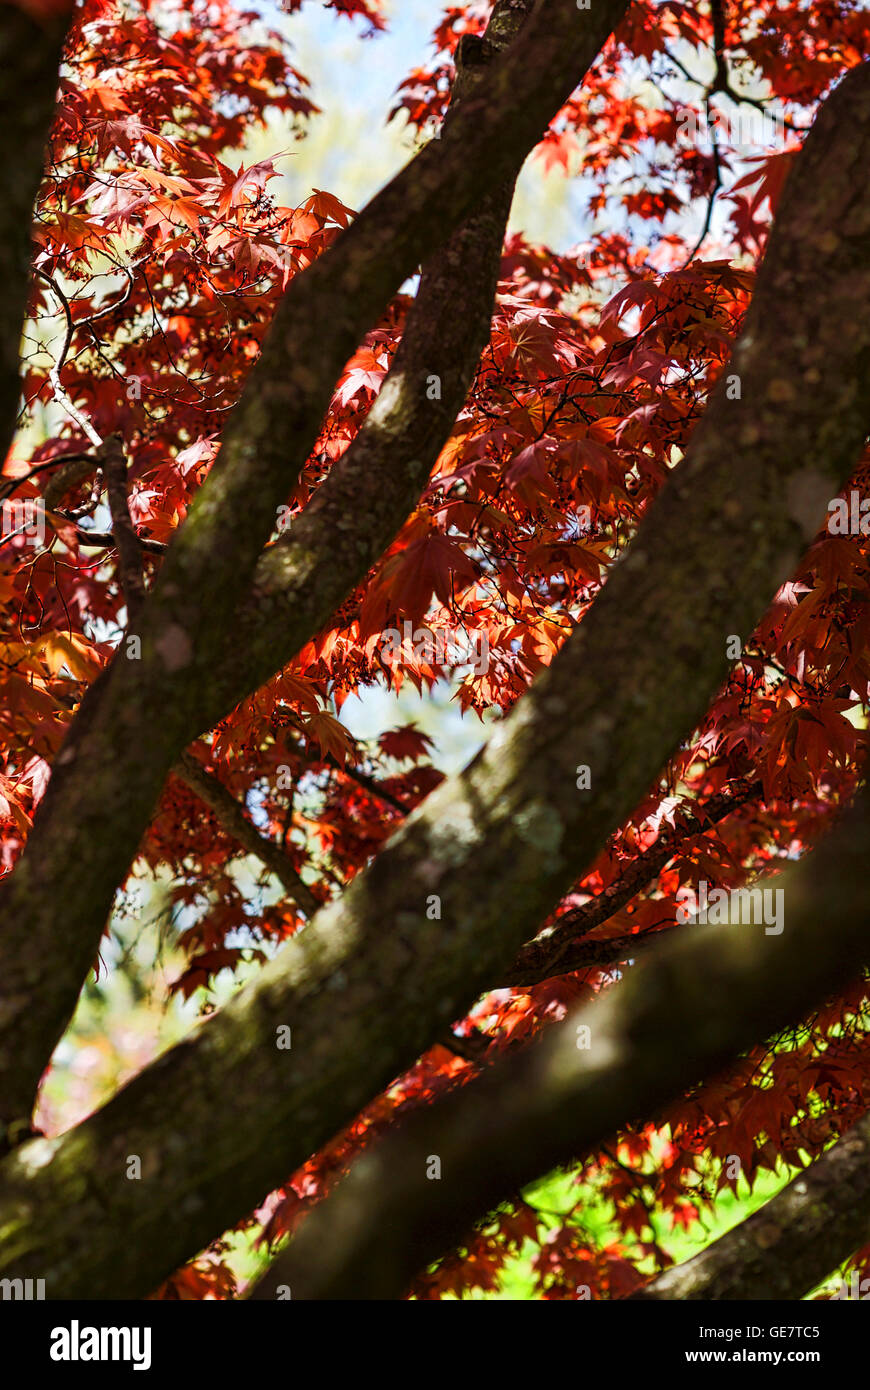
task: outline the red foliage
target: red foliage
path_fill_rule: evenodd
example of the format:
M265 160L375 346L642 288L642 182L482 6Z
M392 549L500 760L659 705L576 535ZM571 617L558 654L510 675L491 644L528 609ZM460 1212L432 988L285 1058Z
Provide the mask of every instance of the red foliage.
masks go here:
M509 709L583 616L687 442L739 328L788 163L822 96L868 50L868 13L848 0L728 4L728 61L754 102L782 108L780 143L748 153L723 122L714 151L704 132L704 87L685 76L710 70L711 21L694 5L640 0L538 147L545 166L584 173L575 190L585 241L565 255L509 236L491 334L470 395L416 510L375 570L291 664L212 732L209 765L303 870L318 901L325 901L363 866L439 779L427 736L409 725L359 748L338 718L346 697L372 685L429 687L450 673L449 646L474 640L489 658L457 681L461 709L494 713ZM336 197L316 189L297 207L280 206L270 192L278 156L246 167L227 159L274 110L301 136L314 106L280 36L224 0L140 6L85 0L71 38L35 225L37 274L30 311L50 335L26 351L24 433L4 466L9 497L39 499L64 456L88 446L82 423L123 435L131 466L133 519L145 538L169 540L215 458L221 430L287 283L321 254L353 215ZM702 878L737 887L814 844L855 786L866 740L870 637L870 538L821 533L743 651L700 728L685 742L647 798L557 911L586 900L619 877L686 800L699 806L723 788L760 780L764 791L717 826L687 832L666 871L599 933L655 930L676 920L677 890ZM649 1218L653 1208L690 1230L722 1189L819 1154L870 1102L862 987L672 1107L662 1126L627 1132L609 1152L588 1156L578 1173L609 1205L620 1240L599 1249L576 1210L555 1224L518 1199L416 1285L420 1298L494 1287L506 1256L535 1240L535 1276L544 1298L621 1296L667 1254ZM86 545L68 514L48 510L44 539L18 534L0 549L3 687L2 866L15 862L73 711L121 638L123 600L107 555ZM229 869L241 851L179 780L171 779L141 851L142 864L172 874L174 902L185 908L188 968L176 984L185 995L300 927L297 908L247 901ZM469 1078L474 1067L436 1046L267 1204L267 1238L289 1231L355 1154L403 1110ZM408 300L400 295L344 369L316 446L286 508L295 516L358 430L395 353ZM497 1051L527 1037L579 995L607 987L613 972L593 971L482 1000L472 1018ZM435 56L402 84L396 109L420 129L442 117L459 36L483 28L487 4L451 5L435 32ZM220 1258L182 1270L164 1293L182 1299L229 1293ZM89 477L64 502L86 530L99 499ZM332 0L332 9L383 28L381 9L369 0ZM409 619L445 643L386 642ZM705 261L693 256L707 198L719 209L704 245ZM738 106L720 91L713 99L733 117ZM867 461L850 486L867 488ZM686 140L687 112L701 132Z

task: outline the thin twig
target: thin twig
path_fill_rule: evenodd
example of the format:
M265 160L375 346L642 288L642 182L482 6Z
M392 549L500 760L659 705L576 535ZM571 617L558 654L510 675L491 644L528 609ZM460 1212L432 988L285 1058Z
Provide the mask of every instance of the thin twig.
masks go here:
M621 876L589 902L562 915L548 929L522 948L513 965L500 980L498 987L522 989L550 978L584 968L604 968L634 956L659 935L650 931L601 940L580 940L612 917L654 880L665 866L687 843L761 793L761 781L755 781L734 791L722 792L697 809L685 827L661 837L660 841L632 862Z
M77 408L61 383L60 374L68 354L75 328L69 301L54 277L44 270L37 268L37 274L50 285L61 304L67 323L67 329L61 353L48 372L55 399L74 421L95 447L102 446L103 439L88 419Z
M90 531L80 527L76 527L76 536L80 544L93 548L110 550L116 548L116 542L114 536L110 533L95 531ZM141 549L153 554L164 555L168 547L166 543L137 536L137 542ZM57 512L64 520L75 521L75 517L63 511Z
M242 805L215 774L209 771L190 753L184 752L173 770L214 814L226 832L250 853L259 859L280 881L288 894L310 918L320 905L308 886L304 883L289 857L278 844L262 835L250 819Z

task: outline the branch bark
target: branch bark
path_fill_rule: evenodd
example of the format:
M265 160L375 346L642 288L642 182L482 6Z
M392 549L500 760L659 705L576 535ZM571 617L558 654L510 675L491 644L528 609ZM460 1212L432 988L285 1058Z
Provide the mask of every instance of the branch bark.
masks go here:
M279 308L268 341L224 433L220 457L169 550L135 628L142 641L140 661L122 653L87 695L56 764L24 854L0 895L6 929L0 948L0 1099L0 1125L29 1114L39 1076L69 1018L91 962L117 885L122 881L171 765L203 727L214 667L225 654L227 619L250 590L254 567L275 522L276 511L310 450L339 369L401 281L490 193L503 188L591 61L625 8L625 0L600 0L591 13L578 12L572 0L539 0L518 45L496 61L432 143L372 201L327 253L293 282ZM63 951L58 951L57 901L64 900ZM453 245L455 290L461 246ZM245 648L244 633L231 632L237 650ZM317 623L328 615L316 598Z
M870 958L865 880L866 847L870 824L870 795L864 791L856 808L815 854L775 882L785 896L785 931L774 937L749 924L694 928L654 950L602 999L549 1029L541 1042L495 1065L483 1077L415 1115L400 1130L358 1160L347 1179L318 1206L258 1287L255 1298L274 1297L278 1285L290 1286L293 1298L399 1298L418 1271L461 1240L476 1219L550 1169L592 1152L626 1122L654 1118L658 1109L738 1056L741 1051L794 1021L849 981ZM830 1163L836 1176L860 1171L860 1183L837 1193L825 1179L799 1178L773 1217L753 1216L742 1238L731 1233L720 1261L709 1251L698 1257L708 1274L681 1281L678 1270L662 1276L660 1297L773 1297L800 1286L802 1293L870 1235L870 1125L865 1137ZM440 1180L427 1179L431 1157L440 1158ZM708 1277L719 1292L688 1293ZM830 1220L830 1241L811 1246ZM802 1207L804 1226L794 1223Z
M801 1299L855 1251L870 1240L870 1116L865 1116L825 1153L754 1214L691 1259L668 1270L632 1295L627 1301Z
M97 449L97 456L101 461L112 522L112 532L118 555L118 573L128 612L128 627L134 622L146 598L141 547L129 510L127 464L122 441L118 435L112 435Z
M20 396L19 351L31 279L33 206L43 171L45 146L54 113L60 61L70 14L48 15L38 20L14 3L0 5L0 123L4 140L5 166L0 211L0 281L4 288L0 301L0 463L5 457L14 436Z
M251 1208L413 1061L495 979L645 793L671 750L697 722L727 667L727 637L748 634L824 518L826 502L854 467L866 433L870 370L870 225L870 193L860 174L870 155L870 69L870 64L851 73L825 105L789 180L734 365L744 380L741 400L729 400L721 381L687 453L583 624L469 767L437 789L340 900L326 907L222 1012L136 1078L100 1112L59 1140L24 1146L2 1168L0 1262L51 1278L52 1295L106 1297L142 1294ZM666 1085L682 1086L688 1059L684 1031L678 1028L665 1039L675 1066ZM704 998L691 1020L712 1057L717 1036ZM767 978L751 987L747 1016L769 1025L757 1009L771 986ZM147 1181L126 1182L123 1154L140 1153ZM107 1239L106 1212L132 1234L124 1251ZM710 978L733 1000L727 954ZM575 771L580 763L592 769L591 789L578 794ZM275 1047L276 1030L292 1027L292 1051ZM432 894L441 899L441 920L426 916ZM676 979L651 977L665 991Z
M390 371L364 425L300 517L259 559L253 587L236 612L233 628L244 640L228 640L203 694L200 723L206 729L289 661L340 606L394 539L416 503L463 404L488 337L504 235L516 177L529 150L517 147L507 176L480 201L478 209L424 266L421 281ZM456 85L444 128L448 128L453 110L484 84L491 58L517 40L534 0L503 0L495 6L486 33L488 61L465 68L458 53ZM602 10L598 32L590 32L577 72L591 64L609 27L618 23L624 4ZM430 399L425 386L433 374L440 378L441 398Z

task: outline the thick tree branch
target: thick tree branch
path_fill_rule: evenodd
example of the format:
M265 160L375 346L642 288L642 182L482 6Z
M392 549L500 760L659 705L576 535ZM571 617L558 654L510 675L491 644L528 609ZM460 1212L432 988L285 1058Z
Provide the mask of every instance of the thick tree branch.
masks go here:
M426 264L392 367L359 433L302 514L258 562L253 589L238 608L235 621L244 641L228 640L204 693L200 719L203 728L209 727L295 655L345 599L392 542L415 505L465 399L489 331L504 234L516 177L528 150L517 148L506 178L482 199L476 211ZM499 53L515 40L535 0L499 0L485 33L488 55ZM459 53L454 95L444 127L452 120L451 113L485 81L488 63L464 67ZM580 61L591 64L601 36L619 19L622 6L610 6ZM433 399L427 387L434 375L441 393Z
M668 1270L632 1295L629 1301L700 1300L801 1299L861 1246L870 1241L870 1116L865 1116L825 1153L754 1214L691 1259Z
M853 469L865 438L870 380L870 218L870 192L860 174L870 155L870 66L852 72L825 106L789 179L733 367L744 383L740 401L720 383L686 454L580 628L464 772L441 785L338 901L324 908L225 1009L134 1080L96 1116L37 1151L26 1145L2 1169L0 1267L20 1264L51 1280L54 1296L142 1294L251 1208L413 1061L495 979L647 791L670 752L698 721L727 668L727 637L748 635L823 519L828 498ZM676 1069L656 1084L680 1087L688 1064L684 1030L679 1027L664 1039ZM104 1239L108 1212L132 1234L125 1254ZM718 1045L699 991L697 1027L711 1058ZM124 1152L141 1153L148 1181L125 1181ZM727 953L711 981L732 1001ZM591 788L578 793L575 770L591 767ZM291 1026L292 1050L278 1049L274 1040ZM426 916L432 895L440 898L440 921ZM745 1017L755 1017L759 983ZM824 968L813 977L825 989Z
M227 833L276 875L290 897L310 917L320 905L281 847L261 834L247 816L244 809L215 774L211 773L190 752L184 752L175 767L175 772L213 813ZM122 440L113 435L97 450L104 474L112 519L113 538L117 547L121 580L130 619L134 620L145 598L140 542L130 517L127 488L127 469Z
M503 188L591 61L625 7L625 0L599 0L591 13L578 11L572 0L539 0L518 46L494 62L479 86L460 104L442 133L367 207L324 256L293 282L279 308L266 346L226 427L218 460L169 550L137 624L142 659L118 655L105 679L89 692L54 769L25 853L0 897L7 928L0 949L4 995L0 1009L0 1123L28 1112L39 1075L73 1008L117 887L122 881L171 765L202 728L214 666L225 651L228 618L249 590L256 561L274 525L277 510L310 450L338 372L400 282L492 191ZM63 954L55 952L59 931L56 903L63 895ZM86 861L79 851L83 839L92 847ZM244 633L233 632L237 648L244 648ZM354 498L354 516L366 499Z
M865 878L866 848L870 826L870 798L865 790L858 806L814 856L774 882L785 895L785 931L768 937L761 926L696 927L653 951L602 999L549 1029L541 1042L494 1065L484 1076L418 1114L355 1164L348 1179L316 1209L258 1288L257 1297L274 1297L278 1285L290 1285L293 1298L398 1298L419 1271L466 1236L474 1220L545 1172L592 1152L624 1123L653 1118L659 1108L734 1059L744 1049L794 1021L853 978L870 956ZM870 1134L861 1143L860 1183L837 1195L824 1182L812 1187L812 1196L821 1199L811 1219L814 1236L833 1220L830 1244L803 1250L803 1233L782 1221L754 1217L740 1246L741 1260L718 1264L719 1294L687 1294L676 1270L662 1278L674 1280L665 1296L775 1297L786 1287L806 1289L870 1235ZM793 1211L796 1201L809 1205L806 1174L782 1206ZM440 1180L427 1177L431 1156L440 1158ZM755 1249L752 1238L763 1226L766 1244ZM788 1261L802 1257L790 1281Z
M0 301L0 464L6 456L15 431L21 387L19 376L19 349L31 279L33 206L42 176L45 146L54 113L60 63L69 14L54 14L38 20L16 4L0 4L0 121L4 142L4 174L0 200L0 282L4 288Z

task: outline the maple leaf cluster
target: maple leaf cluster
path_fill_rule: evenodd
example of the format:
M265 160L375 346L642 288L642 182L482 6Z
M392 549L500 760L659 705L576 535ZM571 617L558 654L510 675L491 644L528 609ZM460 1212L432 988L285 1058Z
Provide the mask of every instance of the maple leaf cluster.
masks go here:
M867 50L868 14L841 0L727 6L728 90L709 91L714 22L696 6L641 0L544 136L535 157L558 176L573 176L582 155L582 244L558 254L513 232L505 244L491 332L470 393L414 512L378 564L292 662L220 724L199 747L203 761L286 854L320 905L356 875L441 779L430 740L411 726L364 745L340 721L343 703L369 687L430 689L452 679L461 710L495 718L508 711L585 615L687 443L735 342L789 163L824 93ZM277 160L237 161L247 134L278 114L296 140L317 108L280 35L225 0L194 0L185 6L84 1L64 59L59 107L36 213L37 271L25 340L23 431L6 464L3 498L43 504L46 534L8 538L0 551L3 689L0 857L7 872L19 855L71 716L124 635L124 600L106 545L90 539L106 528L99 481L85 463L93 432L123 435L130 463L130 506L150 578L216 456L221 431L287 285L329 246L354 213L330 192L313 189L293 208L271 195ZM740 888L812 846L854 791L865 752L870 650L870 539L821 532L734 662L703 723L680 748L644 801L558 908L550 924L608 889L667 833L676 849L656 878L595 932L595 941L674 930L680 889L701 879ZM673 1106L657 1125L628 1130L608 1150L586 1156L572 1177L587 1196L555 1219L522 1196L499 1211L414 1286L422 1299L495 1288L506 1261L533 1242L535 1286L544 1298L621 1296L670 1258L662 1225L696 1228L722 1191L816 1156L868 1107L866 989L851 993ZM185 909L179 993L208 992L219 972L261 960L311 914L268 888L253 896L236 871L246 853L180 777L172 777L140 851L140 870L169 874L173 905ZM270 1199L256 1219L270 1243L291 1231L361 1150L406 1111L469 1079L475 1062L437 1045ZM284 508L292 523L359 430L396 353L410 299L400 293L344 369L313 451ZM482 1036L489 1056L520 1044L578 1000L607 988L617 972L605 965L490 994L456 1028L458 1037ZM483 31L490 5L449 5L434 34L434 57L401 84L396 110L421 133L443 119L459 39ZM681 138L687 110L702 124L712 101L735 107L737 93L785 112L784 147L755 151ZM165 1286L166 1298L228 1297L233 1290L220 1247ZM408 621L456 643L485 642L486 669L451 669L439 648L386 641ZM381 7L366 0L333 0L332 9L382 28ZM609 1214L611 1236L603 1242L584 1222L590 1188ZM702 807L725 790L740 794L730 815L707 825ZM850 486L870 487L870 458Z

